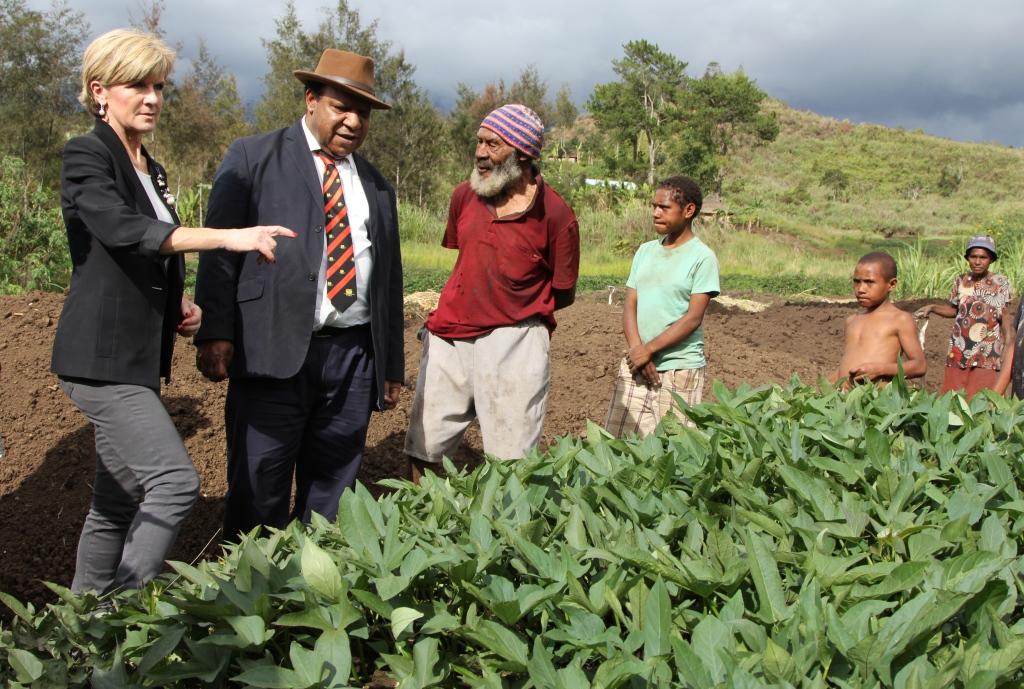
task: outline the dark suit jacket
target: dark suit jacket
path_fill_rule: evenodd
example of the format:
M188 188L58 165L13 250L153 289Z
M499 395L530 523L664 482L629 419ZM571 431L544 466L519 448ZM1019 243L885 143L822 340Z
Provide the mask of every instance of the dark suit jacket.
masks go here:
M323 191L300 122L283 129L233 142L215 176L209 202L207 224L212 227L237 228L258 225L281 225L298 232L298 238L278 238L275 264L259 263L254 253L234 254L222 251L202 253L197 274L196 301L204 311L203 323L195 341L226 340L234 342L234 357L229 371L232 377L290 378L299 371L307 352L314 325L318 279L324 247ZM395 192L381 174L361 156L355 155L356 166L370 209L368 228L373 263L368 295L379 408L383 408L384 380L404 381L402 275Z
M159 247L179 223L174 209L169 207L174 223L159 221L123 144L109 125L97 119L94 132L69 140L63 151L61 203L73 266L70 287L57 328L52 357L52 371L60 376L141 385L158 389L160 376L169 377L176 328L181 318L180 306L184 282L184 262L182 256L161 257ZM167 173L144 150L153 180Z

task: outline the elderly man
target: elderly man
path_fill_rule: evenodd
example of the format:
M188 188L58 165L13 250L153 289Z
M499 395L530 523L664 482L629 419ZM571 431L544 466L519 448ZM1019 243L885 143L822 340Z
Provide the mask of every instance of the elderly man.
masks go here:
M578 223L571 208L541 177L536 164L543 144L544 126L537 114L523 105L511 104L496 109L485 118L478 129L475 163L470 179L454 189L442 245L459 251L455 266L441 294L438 307L427 319L416 391L405 447L413 480L418 481L423 471L454 451L473 418L479 419L485 452L504 459L520 458L540 442L549 386L549 337L555 326L554 311L573 302L579 261Z
M305 114L288 128L234 141L215 177L209 205L208 224L228 228L259 224L279 224L298 231L298 238L280 247L275 265L258 261L251 254L204 253L198 269L196 299L206 317L196 337L198 369L211 380L229 379L225 410L229 484L225 509L224 537L230 540L260 524L283 528L293 516L308 522L313 511L334 519L342 491L353 485L362 457L371 408L388 409L396 404L404 376L402 279L395 191L374 167L355 152L366 138L372 109L390 108L374 94L374 64L370 58L330 48L324 52L315 71L295 71L295 75L305 86ZM289 507L293 477L296 485L295 506Z

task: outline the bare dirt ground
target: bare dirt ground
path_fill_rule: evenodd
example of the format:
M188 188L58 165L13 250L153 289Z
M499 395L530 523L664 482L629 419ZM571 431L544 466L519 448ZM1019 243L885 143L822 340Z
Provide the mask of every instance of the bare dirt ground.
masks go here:
M0 430L8 452L0 462L0 590L38 602L53 597L39 582L48 580L68 586L73 573L77 538L89 505L94 470L91 427L63 394L49 368L51 344L63 297L56 294L36 293L0 299ZM754 298L773 303L761 313L750 313L713 302L705 323L710 380L718 378L728 386L787 381L794 373L809 383L836 367L841 353L844 319L857 309L851 304L790 303L764 296ZM559 326L552 340L552 384L545 430L548 437L584 432L587 419L603 420L623 346L619 305L608 305L606 293L581 296L576 303L558 315ZM171 558L189 562L204 552L213 552L221 518L225 481L223 406L226 387L205 381L194 368L194 347L179 339L173 380L163 391L164 400L202 477L202 496L184 526ZM401 452L412 394L408 389L398 409L372 417L361 480L372 487L379 479L405 476L405 460ZM940 382L950 322L936 318L929 331L927 388L936 390ZM415 308L407 316L406 351L408 381L415 383L420 349L414 335L423 318ZM471 427L457 461L479 461L479 433Z

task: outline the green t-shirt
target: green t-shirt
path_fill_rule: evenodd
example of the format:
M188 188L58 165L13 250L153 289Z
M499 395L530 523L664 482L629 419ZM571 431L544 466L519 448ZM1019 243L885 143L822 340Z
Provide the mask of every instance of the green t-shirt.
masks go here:
M637 291L637 323L641 340L648 343L688 312L691 294L708 293L713 297L720 293L718 262L713 251L698 238L694 238L674 249L665 249L660 239L647 242L640 246L633 260L627 286ZM699 326L690 336L673 346L657 352L653 358L658 371L698 368L705 365L703 327Z

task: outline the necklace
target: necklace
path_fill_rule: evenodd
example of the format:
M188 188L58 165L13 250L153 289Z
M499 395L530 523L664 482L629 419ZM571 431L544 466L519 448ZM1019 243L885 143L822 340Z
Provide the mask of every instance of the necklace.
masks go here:
M174 196L170 191L162 170L157 170L155 185L158 192L161 196L168 207L175 210L175 204L176 200Z

